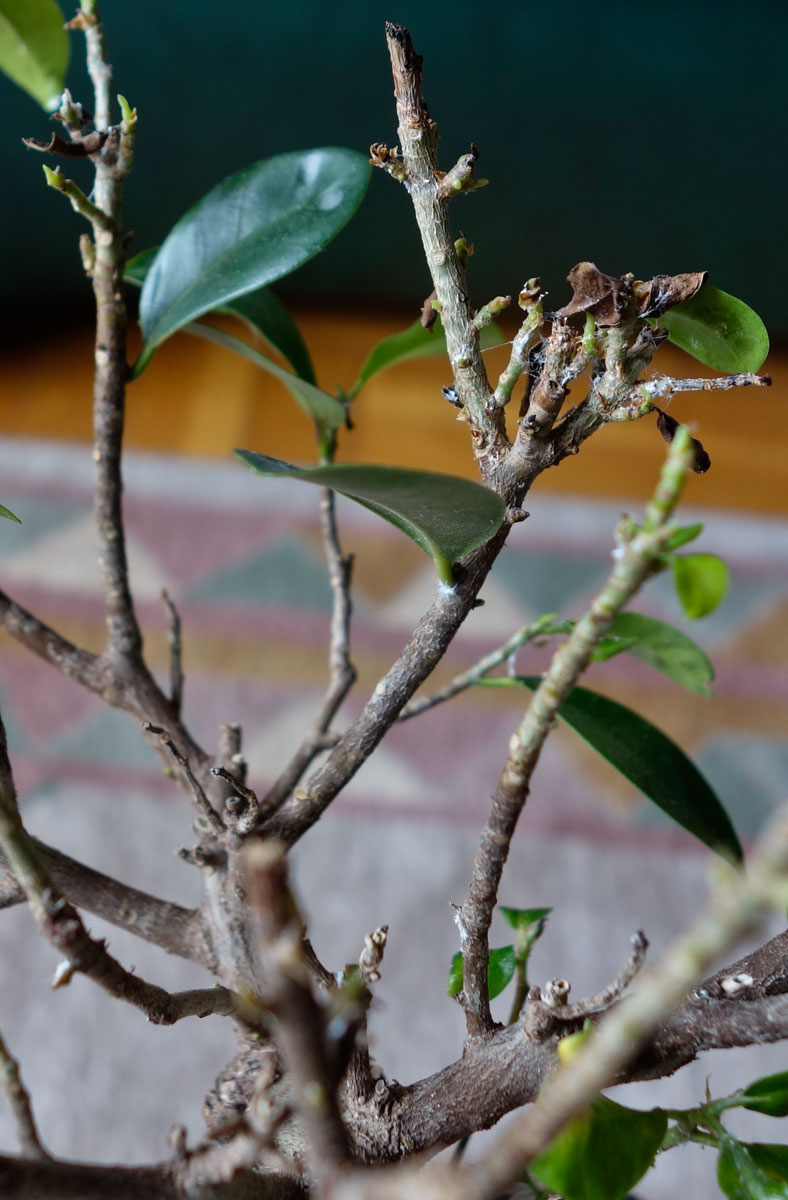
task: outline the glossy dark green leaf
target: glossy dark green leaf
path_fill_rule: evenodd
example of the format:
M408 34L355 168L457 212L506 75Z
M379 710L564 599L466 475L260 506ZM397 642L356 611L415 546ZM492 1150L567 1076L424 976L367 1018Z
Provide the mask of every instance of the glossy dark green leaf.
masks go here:
M689 525L677 528L666 544L666 551L670 552L678 549L682 546L689 543L697 538L703 530L703 523L698 522Z
M741 862L742 852L737 835L723 806L700 771L677 745L654 725L625 706L587 689L576 687L562 705L558 715L626 778L677 823L717 853L734 862ZM534 691L541 681L539 677L497 677L478 681L485 686L524 686Z
M726 373L755 372L761 367L769 352L769 341L766 329L760 317L744 302L716 288L706 285L691 298L672 308L658 318L658 323L667 328L670 341L713 369Z
M246 358L284 384L304 411L321 426L330 429L340 428L346 418L346 411L343 405L334 397L274 363L255 349L224 331L202 323L191 323L186 328L188 333L220 345Z
M235 450L236 455L257 473L269 476L283 476L331 488L368 508L397 527L433 558L441 583L453 586L451 565L488 540L501 527L506 507L498 495L478 484L459 477L386 466L369 466L359 464L304 468L248 450Z
M58 106L63 89L70 55L70 42L64 26L65 18L55 0L0 0L0 70L26 91L47 111L54 111Z
M788 1182L788 1145L761 1143L744 1143L746 1149L758 1168L771 1177Z
M17 523L22 524L22 520L9 509L0 503L0 517L6 518Z
M610 628L606 639L620 640L623 644L621 648L689 690L705 697L712 695L710 684L714 677L713 667L707 655L695 642L682 632L669 625L647 615L631 612L623 612L616 618Z
M138 373L146 364L156 346L191 321L292 272L324 247L348 221L363 198L371 169L364 155L336 147L280 155L249 167L217 185L178 222L163 243L145 279L140 300L140 319L145 345L136 369Z
M675 555L671 560L674 582L679 599L686 616L690 619L698 619L714 611L723 600L729 586L729 574L727 566L719 557L709 554L696 554L694 555Z
M431 330L425 329L419 319L405 330L379 341L371 350L350 393L354 397L373 376L398 363L421 357L447 355L445 334L439 316ZM499 328L493 323L480 332L480 345L483 350L503 343L504 338Z
M316 380L310 356L296 323L276 295L269 288L265 287L239 297L215 310L238 317L288 361L299 377L314 385ZM158 251L158 246L138 254L127 262L124 272L124 280L141 287Z
M502 992L514 976L516 961L514 948L512 945L490 950L488 962L488 984L489 998L492 1000ZM448 994L453 997L459 995L463 986L463 973L462 956L459 952L453 956L450 968L448 986Z
M782 1072L755 1080L743 1090L741 1103L743 1107L769 1115L777 1117L788 1116L788 1072Z
M788 1200L788 1183L761 1169L747 1147L729 1135L722 1135L717 1168L718 1183L725 1196L732 1200Z
M659 1110L642 1112L623 1107L605 1097L598 1097L583 1116L571 1123L530 1166L529 1171L546 1186L568 1200L621 1200L652 1165L667 1128L667 1115Z

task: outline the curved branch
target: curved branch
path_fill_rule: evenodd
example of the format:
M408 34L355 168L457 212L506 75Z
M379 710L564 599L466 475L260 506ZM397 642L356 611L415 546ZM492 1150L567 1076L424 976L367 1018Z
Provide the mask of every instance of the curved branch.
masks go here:
M210 971L215 968L214 956L201 911L184 908L124 884L81 863L33 838L33 843L43 864L56 886L70 902L155 945L170 953L198 963ZM0 880L0 909L26 901L25 891L11 874ZM0 849L0 865L8 867L7 859Z

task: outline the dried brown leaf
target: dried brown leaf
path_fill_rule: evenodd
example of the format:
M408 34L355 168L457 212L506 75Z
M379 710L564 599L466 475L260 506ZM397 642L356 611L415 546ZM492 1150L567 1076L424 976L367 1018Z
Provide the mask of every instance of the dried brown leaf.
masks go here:
M674 276L659 275L646 282L636 281L632 288L640 317L657 317L670 308L687 300L696 294L707 280L708 271L684 273Z
M702 474L709 470L711 463L710 456L699 439L691 438L693 454L692 469L695 473ZM659 408L655 408L657 414L657 427L666 442L671 443L679 426L679 422L674 418Z
M627 285L622 279L606 275L590 262L581 262L572 269L567 277L574 290L573 298L559 313L563 316L569 316L581 313L590 313L599 326L614 326L619 324L626 299Z

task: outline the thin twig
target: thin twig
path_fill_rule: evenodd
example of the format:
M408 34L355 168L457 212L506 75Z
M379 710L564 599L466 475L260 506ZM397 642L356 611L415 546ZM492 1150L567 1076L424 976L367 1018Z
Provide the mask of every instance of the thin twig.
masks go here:
M613 981L597 993L572 1004L567 1003L569 987L560 990L560 1002L553 1005L558 1020L574 1022L596 1013L605 1011L618 1001L631 984L643 966L648 945L645 935L640 931L632 936L632 950L629 957ZM552 992L555 999L556 988Z
M22 1080L18 1063L12 1056L0 1033L0 1084L5 1092L13 1113L17 1129L17 1136L21 1151L25 1157L33 1159L45 1159L49 1157L41 1141L35 1120L29 1095Z
M188 1016L204 1016L214 1013L237 1016L241 1010L238 997L226 988L201 989L171 994L127 971L108 953L105 942L90 938L76 910L55 888L32 840L25 830L18 812L12 774L6 750L5 731L0 720L0 845L10 866L24 890L33 915L44 936L64 956L65 964L55 975L55 986L63 986L74 972L81 972L95 981L110 994L141 1009L153 1024L171 1024Z
M95 129L109 135L95 159L94 203L104 216L92 222L95 254L91 275L96 304L93 455L95 467L95 512L100 566L104 588L109 659L119 657L134 664L141 663L142 639L130 590L122 507L122 484L121 461L127 374L126 341L127 318L123 280L125 241L122 229L122 197L124 177L132 159L130 142L134 133L125 122L125 149L120 155L120 130L112 124L112 107L115 91L112 70L106 54L103 27L96 0L83 0L80 11L86 42L88 71L94 88Z
M321 497L321 528L333 598L329 648L329 685L314 725L303 740L292 759L274 783L262 802L263 814L271 814L286 799L318 754L337 743L328 733L331 723L356 679L356 671L350 659L350 624L352 612L350 589L353 561L353 555L344 556L340 545L336 520L335 493L330 489L323 489Z
M654 496L647 509L643 530L635 534L624 529L615 553L616 562L608 580L583 617L575 625L566 641L559 647L532 698L521 725L510 741L509 754L492 799L491 812L481 837L466 901L457 914L463 958L463 989L459 998L465 1012L468 1036L477 1036L492 1029L487 980L488 934L496 902L498 888L514 830L527 797L531 778L545 742L561 704L589 664L595 647L616 616L654 570L670 534L669 517L681 494L688 464L689 435L685 429L676 435Z
M179 752L167 730L153 724L149 721L143 721L142 727L145 732L158 739L167 750L178 767L186 783L196 806L214 831L220 838L224 837L226 832L223 822L211 804L201 784L192 771L187 759Z
M433 693L409 701L399 714L398 721L402 722L418 715L448 700L477 683L496 667L511 657L523 646L538 636L544 636L551 632L553 616L542 616L533 623L520 629L500 647L479 659L471 668L458 674L447 684Z
M168 620L167 638L170 651L170 700L174 714L180 716L182 705L184 679L182 661L182 636L180 615L166 588L161 590L161 600L167 612Z
M661 376L640 384L641 391L653 399L669 397L679 392L726 390L751 386L766 387L771 386L772 381L770 375L760 375L753 373L741 373L733 375L711 378L690 378L686 379Z

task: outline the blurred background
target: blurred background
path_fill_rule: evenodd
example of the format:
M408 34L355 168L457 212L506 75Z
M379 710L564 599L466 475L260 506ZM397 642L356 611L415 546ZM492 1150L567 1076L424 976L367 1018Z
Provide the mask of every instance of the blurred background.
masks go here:
M108 5L105 22L118 85L140 112L137 165L127 185L126 217L134 252L160 243L174 222L218 180L257 160L283 151L335 143L365 151L372 141L397 142L384 19L408 25L425 63L425 95L439 127L445 169L474 141L481 152L477 170L491 185L454 203L452 221L477 247L469 268L472 296L478 306L538 273L556 309L568 299L567 271L586 258L610 274L654 275L706 268L711 283L745 300L763 316L778 351L788 337L788 314L782 298L787 157L784 152L786 9L770 4L699 3L564 5L437 3L338 0L327 19L324 6L304 0L274 10L229 0L218 9L205 1ZM85 438L89 428L89 360L80 334L89 322L91 301L77 253L80 219L42 183L41 156L21 146L22 135L46 136L50 121L24 93L0 78L4 136L0 159L5 185L0 200L4 245L3 325L8 347L0 400L0 427L7 432ZM430 286L407 196L387 175L375 171L362 210L331 246L275 289L302 320L323 387L351 384L371 342L412 322ZM314 457L310 430L269 380L217 350L183 337L166 346L129 396L130 445L221 456L240 443L306 461ZM783 511L784 372L773 358L774 390L675 399L675 416L696 419L715 466L689 493L699 503ZM434 399L447 371L434 365L380 378L365 394L355 433L343 443L343 455L473 473L465 438ZM663 452L651 420L638 428L611 429L539 487L642 495ZM77 38L68 80L75 96L90 99ZM702 373L692 361L666 354L660 364L665 372ZM15 365L13 352L33 344L37 354ZM88 184L88 165L75 163L74 176ZM405 421L390 422L393 402Z
M693 422L713 461L708 474L690 479L683 517L706 521L701 550L723 554L732 569L731 594L720 612L688 629L667 579L656 580L638 607L684 628L711 653L718 671L714 699L700 701L624 655L593 671L591 685L640 710L694 756L747 840L786 791L788 710L788 492L786 480L788 314L783 298L787 158L784 153L786 9L769 3L501 4L415 0L249 5L245 0L108 3L103 14L118 88L140 112L136 167L127 185L126 217L135 252L160 243L179 216L223 177L276 152L333 144L360 149L397 138L383 20L407 24L424 59L425 96L439 128L445 169L475 141L489 186L452 204L453 227L476 245L468 276L476 306L540 274L554 309L569 299L566 272L586 258L610 274L651 275L707 268L712 283L755 307L771 332L773 388L676 396L671 414ZM312 428L285 391L243 359L181 334L164 344L128 395L127 514L132 577L153 665L164 678L168 654L158 589L167 584L186 627L187 718L208 745L220 720L244 720L254 784L275 778L323 694L329 602L312 495L252 477L229 458L236 445L308 463L316 458ZM478 691L396 730L298 852L298 883L320 950L333 966L355 957L364 933L385 920L392 925L374 1046L389 1070L405 1081L444 1064L461 1046L460 1013L444 999L445 968L457 945L448 902L462 899L487 798L522 700ZM22 146L21 136L47 137L49 118L2 77L3 368L0 378L0 500L23 518L22 528L0 521L3 587L81 645L100 647L104 624L90 512L91 298L77 254L82 222L43 182L40 156ZM553 737L512 854L505 904L556 907L535 959L534 979L570 974L576 994L600 988L618 969L631 931L642 923L658 952L696 910L705 891L704 853L572 736ZM168 1121L185 1118L199 1134L198 1097L230 1055L228 1032L214 1023L162 1034L79 980L59 994L55 1035L46 1005L28 1001L53 966L19 908L0 920L3 961L13 964L2 1028L27 1071L47 1139L56 1153L133 1161L161 1156ZM169 850L190 838L188 810L133 726L5 639L0 651L0 693L28 825L42 838L133 884L191 903L199 883ZM472 618L437 677L442 682L545 610L577 617L607 572L613 525L651 492L665 447L651 419L601 430L576 457L542 476ZM413 323L430 288L406 192L376 171L359 214L319 256L274 288L299 321L324 389L351 386L373 342ZM443 361L425 360L377 376L363 392L339 456L474 475L466 431L439 393L452 380ZM361 510L341 510L346 547L357 552L355 657L361 678L347 711L353 716L434 592L433 566L416 548ZM683 1154L638 1190L645 1198L714 1195L713 1158ZM113 949L147 976L175 988L190 983L179 964L107 930ZM786 1060L778 1047L757 1061L717 1055L712 1084L717 1095ZM691 1103L701 1098L708 1061L642 1095L642 1103ZM655 366L669 375L713 374L669 347ZM106 1128L106 1097L123 1077L129 1118ZM90 101L76 36L69 82L75 98ZM100 1027L112 1052L84 1054ZM0 1145L12 1149L14 1137L0 1112Z

